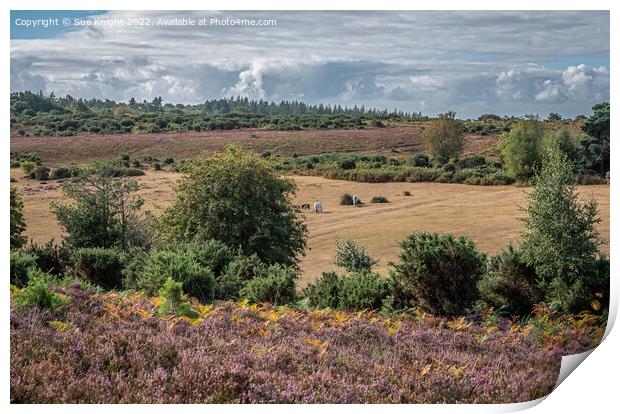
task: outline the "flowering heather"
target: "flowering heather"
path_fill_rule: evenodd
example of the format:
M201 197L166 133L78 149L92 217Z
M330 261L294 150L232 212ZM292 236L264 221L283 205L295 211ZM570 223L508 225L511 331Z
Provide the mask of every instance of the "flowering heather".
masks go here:
M11 313L11 400L15 403L444 403L507 403L536 399L550 392L555 384L562 354L584 351L600 342L602 331L591 316L584 315L558 320L542 307L526 326L505 319L499 323L484 315L473 321L461 318L451 320L424 315L386 317L371 313L352 313L327 310L307 312L289 308L226 302L205 306L193 302L197 318L162 316L157 312L158 299L131 294L92 295L74 286L64 292L72 301L62 310L54 313L31 306L14 306Z

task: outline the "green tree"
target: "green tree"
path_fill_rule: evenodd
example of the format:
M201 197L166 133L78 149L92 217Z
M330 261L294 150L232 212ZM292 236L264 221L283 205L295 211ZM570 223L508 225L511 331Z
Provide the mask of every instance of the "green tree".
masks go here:
M23 215L23 202L17 191L14 187L10 187L10 249L17 249L21 247L26 243L27 239L22 233L26 230L26 226Z
M506 167L508 174L517 179L523 181L529 180L535 173L540 166L541 158L541 145L544 134L544 128L542 123L535 119L528 119L517 122L508 133L502 134L499 144L499 150Z
M603 175L610 169L610 104L606 102L596 105L592 108L594 113L585 122L582 127L582 131L586 134L580 141L579 146L579 161L580 165L583 169L596 171Z
M567 158L573 162L577 157L577 146L575 138L567 128L563 128L555 132L549 131L544 135L540 158L543 159L546 153L556 147L567 156Z
M597 204L595 200L580 201L574 185L575 181L574 167L565 155L556 148L549 151L542 169L534 179L534 190L528 195L529 205L524 209L526 216L522 219L525 229L521 251L524 261L535 269L539 283L545 293L545 301L556 309L567 311L574 309L579 303L587 302L592 289L601 285L601 275L599 271L599 255L598 246L600 238L595 226L599 221Z
M459 120L457 120L455 112L447 112L449 113L439 115L438 119L431 122L423 132L423 139L430 155L434 158L440 157L448 159L460 155L464 146L464 124Z
M336 242L336 257L335 264L345 269L349 272L361 272L363 271L370 272L373 266L379 262L372 258L367 252L365 246L357 245L354 240L350 240Z
M180 179L176 192L176 199L162 216L161 227L164 240L174 240L179 241L216 239L247 256L255 254L263 261L270 264L296 265L306 246L307 228L292 200L296 187L292 180L282 177L258 154L244 151L231 145L226 150L208 158L199 158L188 167L186 176Z
M99 165L94 173L82 175L74 180L64 184L62 188L63 194L74 201L70 204L52 203L51 208L61 226L67 233L65 240L73 247L100 247L107 248L116 247L124 250L131 246L137 246L146 244L149 238L144 219L140 212L144 200L135 194L138 189L138 181L112 177L115 171L108 165Z

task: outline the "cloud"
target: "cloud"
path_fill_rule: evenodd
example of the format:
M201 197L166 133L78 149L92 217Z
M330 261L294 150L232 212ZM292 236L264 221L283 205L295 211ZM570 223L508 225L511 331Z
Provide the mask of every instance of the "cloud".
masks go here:
M42 90L60 95L107 98L125 101L131 97L141 100L161 96L168 102L198 103L208 99L231 95L270 100L298 99L313 103L375 106L436 113L452 109L467 117L482 112L510 113L546 111L554 104L553 111L569 115L586 112L596 102L609 98L609 72L605 63L609 58L609 13L576 11L522 12L311 12L113 11L103 15L110 18L141 17L155 21L161 17L270 18L279 21L276 27L142 27L118 26L90 27L43 39L15 39L11 41L11 90Z

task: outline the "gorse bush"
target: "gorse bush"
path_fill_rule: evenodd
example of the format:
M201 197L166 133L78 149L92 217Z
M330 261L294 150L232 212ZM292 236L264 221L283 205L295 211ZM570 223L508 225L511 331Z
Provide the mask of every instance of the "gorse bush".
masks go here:
M542 289L538 286L535 269L523 262L520 251L510 246L488 260L486 272L478 283L478 287L480 291L481 300L485 305L502 311L508 314L525 316L531 313L534 305L543 300Z
M77 248L72 251L73 261L73 272L76 276L88 281L93 284L101 287L105 289L120 289L122 286L122 280L123 260L122 255L116 248L102 248L96 247L94 248Z
M370 271L373 266L379 262L373 259L367 252L365 247L356 244L354 240L349 239L341 242L339 239L336 243L336 258L335 263L336 265L345 269L349 272Z
M164 284L169 277L179 282L182 282L184 291L189 295L198 299L203 303L212 301L214 297L214 276L211 269L200 264L195 257L186 255L181 251L175 251L157 250L150 253L144 264L136 282L137 287L150 295L155 295Z
M233 258L216 278L215 283L215 297L222 300L231 299L236 299L240 298L241 289L245 286L247 282L255 278L267 276L268 267L260 259L256 254L250 256L238 255Z
M50 168L42 165L40 165L35 168L31 173L31 178L33 178L37 180L44 181L49 179Z
M370 202L373 203L389 203L389 201L386 197L382 196L373 196Z
M339 287L340 277L334 272L323 272L319 278L311 282L305 287L302 290L302 296L307 299L310 307L317 308L328 308L337 309L339 306Z
M44 272L49 273L56 276L60 276L66 273L68 269L72 264L72 252L66 245L60 244L55 244L53 239L43 244L38 244L31 240L31 241L27 246L23 248L24 252L34 256L36 259L37 267Z
M367 309L377 309L381 307L384 300L389 293L387 281L376 274L366 271L359 272L343 276L338 275L334 272L324 272L320 278L310 283L303 289L302 294L308 301L308 305L312 308L327 308L357 311Z
M297 275L294 269L277 264L269 266L265 275L257 276L246 282L240 293L241 297L245 298L254 303L263 302L268 302L276 305L280 305L294 302L296 297L296 285Z
M37 163L32 161L26 160L19 162L20 169L21 168L24 172L25 174L29 176L34 170L37 166Z
M12 251L10 254L10 283L19 287L27 286L28 281L28 273L30 269L37 268L36 256L20 251Z
M169 315L184 316L192 318L198 316L192 309L183 291L183 286L182 282L177 282L171 278L167 278L163 285L158 292L160 303L158 307L159 314Z
M353 205L353 196L347 193L344 194L340 196L340 205Z
M392 278L398 289L406 295L408 305L415 304L423 310L433 314L454 316L463 314L472 308L479 295L477 284L483 273L486 259L485 255L477 250L473 242L463 237L454 238L452 235L421 232L416 232L400 242L402 251L398 263L392 265Z

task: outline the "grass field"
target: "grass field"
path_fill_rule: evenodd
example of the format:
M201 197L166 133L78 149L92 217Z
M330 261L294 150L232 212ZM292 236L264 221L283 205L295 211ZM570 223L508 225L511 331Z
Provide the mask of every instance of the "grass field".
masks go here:
M268 150L276 154L289 156L294 153L304 155L328 152L349 152L372 153L395 155L409 155L423 151L420 126L416 125L408 125L356 130L314 130L292 131L242 130L149 134L85 135L68 137L50 136L11 137L11 153L38 153L45 165L56 166L74 163L83 163L114 158L124 151L133 157L151 155L160 158L172 156L176 159L190 159L202 154L210 154L233 144L259 152ZM498 134L491 134L486 136L467 134L464 154L477 153L497 147Z
M399 250L397 242L413 231L422 230L462 234L474 240L479 248L491 254L519 239L521 224L515 217L519 216L519 205L526 206L525 192L529 189L512 186L485 187L456 184L422 183L390 183L374 184L332 180L316 177L294 177L299 187L295 203L312 203L319 199L324 207L324 214L305 213L309 229L309 249L302 261L302 272L301 285L319 276L321 272L334 268L333 261L336 239L350 237L367 247L371 255L379 259L378 272L386 274L388 261L397 259ZM13 169L10 176L18 180L15 184L24 200L28 236L41 243L52 238L59 240L63 234L49 208L50 201L62 201L61 184L54 181L44 183L23 178L21 170ZM180 174L148 171L145 176L137 178L140 184L140 194L146 199L146 208L157 214L172 201L174 195L172 188ZM579 186L579 191L583 196L595 198L599 203L601 219L599 229L604 239L609 240L609 186ZM342 206L338 205L340 195L346 192L358 195L365 203L362 207ZM388 197L389 204L368 204L371 198L378 195ZM606 253L610 253L607 241L601 248ZM410 191L412 196L404 196L402 191Z

